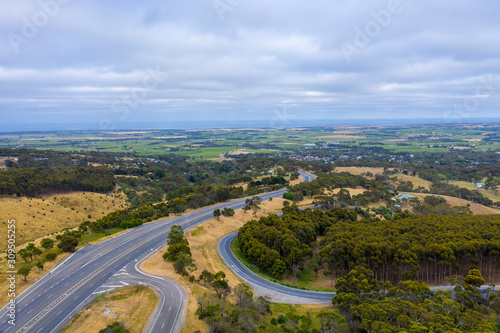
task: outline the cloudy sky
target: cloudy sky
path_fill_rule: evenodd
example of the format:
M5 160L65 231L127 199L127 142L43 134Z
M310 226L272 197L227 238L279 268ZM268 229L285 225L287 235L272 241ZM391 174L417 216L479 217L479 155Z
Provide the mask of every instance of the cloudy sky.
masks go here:
M59 128L121 128L136 124L153 124L166 127L176 122L280 120L357 119L433 118L448 122L500 117L500 2L496 0L472 1L391 0L387 1L329 0L304 1L288 0L214 0L152 1L0 0L0 130Z

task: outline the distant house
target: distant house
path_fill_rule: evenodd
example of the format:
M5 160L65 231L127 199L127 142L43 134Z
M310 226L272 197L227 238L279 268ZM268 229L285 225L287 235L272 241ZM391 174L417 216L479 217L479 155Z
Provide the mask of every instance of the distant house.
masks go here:
M413 195L401 193L402 194L397 195L397 196L392 198L393 201L401 200L406 199L408 202L415 198Z
M269 173L267 174L272 174L270 175L274 174L275 170L271 170L267 172Z
M478 189L481 189L485 187L485 183L477 183L475 187Z

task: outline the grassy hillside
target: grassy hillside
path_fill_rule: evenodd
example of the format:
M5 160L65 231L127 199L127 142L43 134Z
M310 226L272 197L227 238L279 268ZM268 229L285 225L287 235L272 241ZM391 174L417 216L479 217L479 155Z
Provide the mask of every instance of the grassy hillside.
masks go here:
M77 192L77 193L49 196L38 198L0 198L0 211L3 219L0 223L0 228L5 231L7 227L7 220L16 219L16 238L18 246L44 236L60 231L65 228L73 228L78 227L81 222L87 220L94 220L103 216L113 211L127 207L126 196L121 192L115 192L108 194L102 194L86 192ZM6 238L0 238L0 249L6 249Z
M484 189L477 189L475 183L473 183L462 181L452 181L449 183L455 185L472 190L477 190L485 196L489 198L494 201L500 201L500 190L496 195L493 190L489 189L488 190Z

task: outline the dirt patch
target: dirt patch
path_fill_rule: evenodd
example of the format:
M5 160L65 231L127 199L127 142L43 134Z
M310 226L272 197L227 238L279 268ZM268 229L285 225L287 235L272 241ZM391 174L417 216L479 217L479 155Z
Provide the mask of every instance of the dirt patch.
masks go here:
M94 303L88 306L79 313L62 331L66 333L79 333L84 332L92 333L97 332L116 321L123 323L126 328L133 332L144 332L148 322L151 316L154 312L159 300L159 298L151 288L145 287L131 286L112 291L106 295L109 311L109 315L102 315L105 311L105 304L104 297L100 296Z

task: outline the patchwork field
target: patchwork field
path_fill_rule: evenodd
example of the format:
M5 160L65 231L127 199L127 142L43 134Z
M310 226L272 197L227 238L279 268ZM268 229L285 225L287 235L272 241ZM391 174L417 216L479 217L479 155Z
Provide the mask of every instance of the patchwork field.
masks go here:
M457 150L500 150L500 140L496 134L499 128L499 124L478 124L474 125L452 125L444 126L434 125L418 126L331 126L304 128L260 128L201 130L109 131L28 133L0 134L0 147L49 149L63 151L74 151L91 150L107 152L124 152L150 155L174 153L200 159L220 159L219 155L229 151L247 150L262 153L305 147L303 145L314 145L318 143L335 142L355 147L362 144L368 147L382 147L393 151L410 153L423 151L442 152Z

